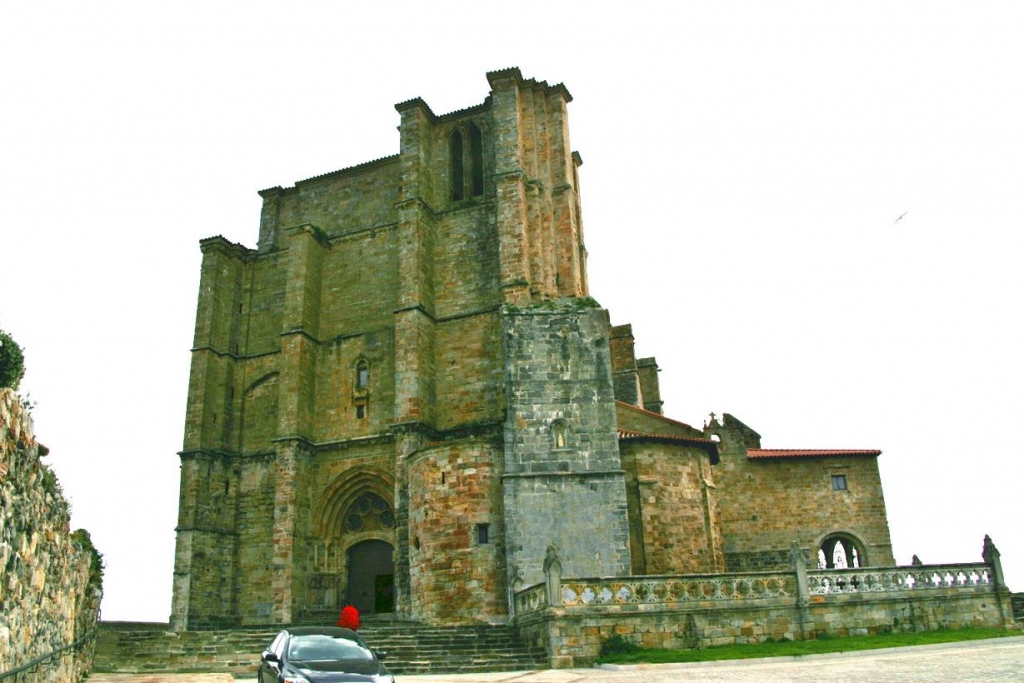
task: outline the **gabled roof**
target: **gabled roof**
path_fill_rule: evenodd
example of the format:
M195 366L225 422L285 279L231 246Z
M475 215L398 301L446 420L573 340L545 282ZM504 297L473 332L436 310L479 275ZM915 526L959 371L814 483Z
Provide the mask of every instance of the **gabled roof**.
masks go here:
M680 435L687 435L699 438L702 432L688 424L669 418L660 413L653 412L632 404L616 399L615 403L617 414L621 416L623 413L630 414L641 419L647 424L651 425L650 429L644 429L641 433L672 433ZM620 421L625 418L621 417Z
M807 458L842 457L876 457L881 454L881 450L867 449L747 449L747 460L776 459Z
M712 464L718 464L719 458L717 443L709 439L685 436L665 434L654 434L622 429L618 429L617 434L620 441L650 441L664 443L672 443L699 447L708 452Z

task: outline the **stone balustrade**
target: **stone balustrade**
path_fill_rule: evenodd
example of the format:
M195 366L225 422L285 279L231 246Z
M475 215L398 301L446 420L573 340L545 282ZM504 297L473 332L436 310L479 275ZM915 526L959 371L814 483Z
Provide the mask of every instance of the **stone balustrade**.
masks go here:
M548 605L546 584L537 584L515 593L515 614L519 617L544 610L548 607L583 608L611 605L661 605L669 609L691 607L696 603L790 598L794 599L810 595L824 596L829 594L915 592L944 588L976 588L990 592L994 586L992 569L984 563L970 564L926 565L910 567L879 567L854 569L808 570L805 592L798 589L798 574L794 572L768 572L672 576L651 576L583 579L559 579L558 594L561 598L559 605Z
M1013 627L1011 596L1002 579L998 550L986 536L982 563L877 567L849 569L808 569L803 553L793 550L790 571L691 575L584 578L562 577L557 553L550 550L544 564L545 581L514 593L514 618L521 633L533 644L547 648L551 667L588 666L595 661L604 641L613 636L623 637L640 646L672 649L761 642L770 639L804 640L823 637L970 627L987 628Z
M515 593L514 598L515 615L523 615L543 611L547 606L545 584L541 583Z
M841 593L855 593L917 591L945 588L965 588L978 587L991 590L993 579L991 570L986 564L925 565L906 567L868 568L833 570L808 570L808 593L818 595Z

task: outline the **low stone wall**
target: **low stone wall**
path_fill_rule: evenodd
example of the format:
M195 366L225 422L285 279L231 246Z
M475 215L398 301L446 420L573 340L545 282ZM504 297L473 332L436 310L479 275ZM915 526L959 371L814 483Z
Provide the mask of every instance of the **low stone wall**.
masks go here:
M91 553L91 544L85 532L70 533L68 504L54 475L40 459L47 451L35 441L31 420L12 389L0 389L0 675L47 657L26 680L72 682L81 680L91 667L93 647L92 639L98 619L101 595L98 571L99 558Z
M589 666L597 659L602 643L615 634L644 648L689 648L762 642L771 639L810 640L826 635L841 636L968 627L1010 627L1013 623L1008 590L996 583L988 565L979 564L870 569L598 579L556 581L534 586L515 594L516 623L529 643L546 648L554 668Z

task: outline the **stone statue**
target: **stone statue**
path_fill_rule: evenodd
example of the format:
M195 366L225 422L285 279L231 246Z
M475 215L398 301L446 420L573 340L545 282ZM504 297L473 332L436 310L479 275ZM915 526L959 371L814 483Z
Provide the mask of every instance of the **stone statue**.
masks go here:
M982 558L986 564L993 564L996 559L1000 557L1000 553L994 544L989 535L984 535Z
M912 557L911 565L914 566L922 566L923 564L919 557L915 554Z
M986 534L983 541L983 547L982 558L984 562L992 568L992 577L994 584L998 587L1004 587L1005 585L1001 564L1000 553L994 544L989 535Z
M544 574L549 574L552 570L557 565L556 571L560 576L562 567L557 550L553 543L548 545L543 565L543 570Z
M793 567L801 567L806 569L806 557L796 541L791 542L790 557Z
M543 565L543 571L545 575L547 605L551 606L560 606L562 602L561 580L562 566L556 548L553 543L548 545Z

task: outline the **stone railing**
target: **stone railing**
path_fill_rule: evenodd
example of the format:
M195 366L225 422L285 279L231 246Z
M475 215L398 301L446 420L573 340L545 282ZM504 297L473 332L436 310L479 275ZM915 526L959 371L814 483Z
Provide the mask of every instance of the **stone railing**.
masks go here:
M903 567L891 567L832 570L806 570L806 584L800 586L799 572L769 572L674 576L652 576L584 579L560 579L534 585L516 593L514 597L515 615L520 616L542 611L549 607L582 608L615 605L660 605L685 608L694 604L779 598L804 599L811 595L866 593L916 592L944 588L974 588L991 590L995 585L992 569L984 563Z
M675 576L654 576L582 579L567 579L561 582L557 594L560 598L555 606L566 607L587 607L607 605L663 605L668 607L691 603L748 600L797 596L796 575L784 572L759 572L754 573ZM520 616L545 609L548 605L548 587L544 584L538 584L515 594L516 614Z
M845 593L859 593L913 591L946 588L992 587L993 579L990 568L984 564L954 564L905 567L868 568L836 570L811 570L807 571L808 593L818 595Z
M514 602L515 614L522 615L542 611L547 607L546 592L545 584L541 583L515 593L514 598Z

